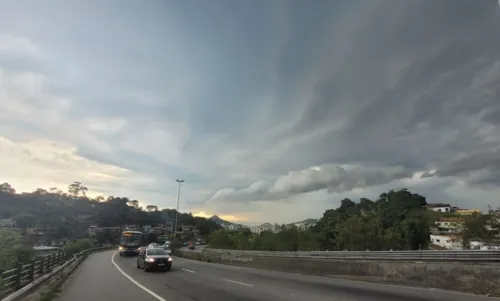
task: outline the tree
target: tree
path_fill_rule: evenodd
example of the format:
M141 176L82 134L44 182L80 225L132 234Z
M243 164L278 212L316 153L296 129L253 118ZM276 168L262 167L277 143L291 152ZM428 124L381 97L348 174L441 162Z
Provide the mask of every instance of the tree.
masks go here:
M84 186L83 186L81 182L76 181L74 182L68 186L68 193L73 196L77 198L80 194L81 195L84 197L86 197L86 193L88 190L88 188Z
M40 188L38 188L33 192L35 195L44 196L48 194L48 191L44 189Z
M466 217L461 229L459 236L461 238L464 249L470 249L470 242L473 240L481 241L487 245L489 245L497 241L500 234L500 222L497 215L494 210L490 208L487 214L474 213Z
M150 212L156 212L158 211L158 207L154 205L150 205L146 206L147 211Z
M136 200L132 200L128 202L127 205L132 206L130 207L138 208L139 206L139 202Z
M15 232L10 230L0 229L0 246L2 246L0 249L0 269L5 268L10 268L14 266L19 262L24 263L30 261L33 255L33 251L31 247L27 245L27 242L23 238L20 233Z
M157 206L152 205L149 212L140 208L138 200L131 200L125 197L110 196L105 198L101 196L94 199L81 196L88 190L79 181L68 186L68 195L54 186L48 190L38 189L32 193L16 194L7 193L7 190L12 192L6 184L2 186L4 190L0 194L0 218L16 219L18 224L24 229L39 222L50 222L52 227L56 228L53 234L53 238L75 238L87 234L86 230L91 223L100 226L122 226L126 224L145 225L155 225L159 223L172 222L177 212L171 209L167 209L159 211ZM179 225L196 226L204 237L208 236L210 232L222 228L212 221L185 213L179 213Z
M16 190L12 187L11 186L11 185L7 183L2 183L4 184L0 184L0 192L2 192L11 194L15 194L16 192Z

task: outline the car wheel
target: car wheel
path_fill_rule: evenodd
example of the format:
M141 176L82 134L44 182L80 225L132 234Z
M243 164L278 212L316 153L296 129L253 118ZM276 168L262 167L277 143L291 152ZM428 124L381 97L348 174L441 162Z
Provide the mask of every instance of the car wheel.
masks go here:
M145 273L149 272L149 268L146 266L144 266L144 272L147 272Z

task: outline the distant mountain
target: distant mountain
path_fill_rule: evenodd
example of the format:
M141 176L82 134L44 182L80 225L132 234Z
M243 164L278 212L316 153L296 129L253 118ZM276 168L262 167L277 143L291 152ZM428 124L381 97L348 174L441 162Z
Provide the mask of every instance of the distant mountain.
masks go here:
M309 218L302 221L292 223L288 224L289 226L294 225L298 226L300 225L304 225L308 227L313 225L317 223L320 220L318 219Z
M306 224L310 225L308 224L314 224L318 222L320 220L318 219L309 218L299 222L298 223Z
M275 227L270 223L265 223L258 226L260 228L269 229L267 230L271 230Z
M234 223L227 221L222 219L216 215L213 215L213 216L208 219L212 221L213 221L217 224L220 225L224 225L228 226L234 224Z

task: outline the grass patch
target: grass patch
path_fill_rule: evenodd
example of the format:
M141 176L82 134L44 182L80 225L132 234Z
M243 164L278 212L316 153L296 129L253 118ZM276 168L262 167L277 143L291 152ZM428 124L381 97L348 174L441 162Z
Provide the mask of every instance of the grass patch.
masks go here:
M47 290L42 292L40 296L40 301L51 301L53 300L61 293L63 284L64 284L67 279L67 277L71 272L74 268L70 268L69 272L58 275L54 282L50 284Z

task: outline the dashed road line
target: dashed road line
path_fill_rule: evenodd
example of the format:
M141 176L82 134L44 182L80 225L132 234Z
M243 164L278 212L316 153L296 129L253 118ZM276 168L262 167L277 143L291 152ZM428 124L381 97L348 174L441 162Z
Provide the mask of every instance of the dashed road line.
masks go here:
M183 268L182 269L182 270L188 272L193 273L197 273L195 271Z
M227 279L224 279L224 281L232 283L246 286L250 287L254 287L254 285L241 282Z
M144 286L142 285L137 281L123 271L116 263L114 259L117 253L117 252L112 255L111 260L113 264L117 269L120 273L121 273L128 279L137 286L143 290L148 293L159 301L167 301L167 300L158 295Z

